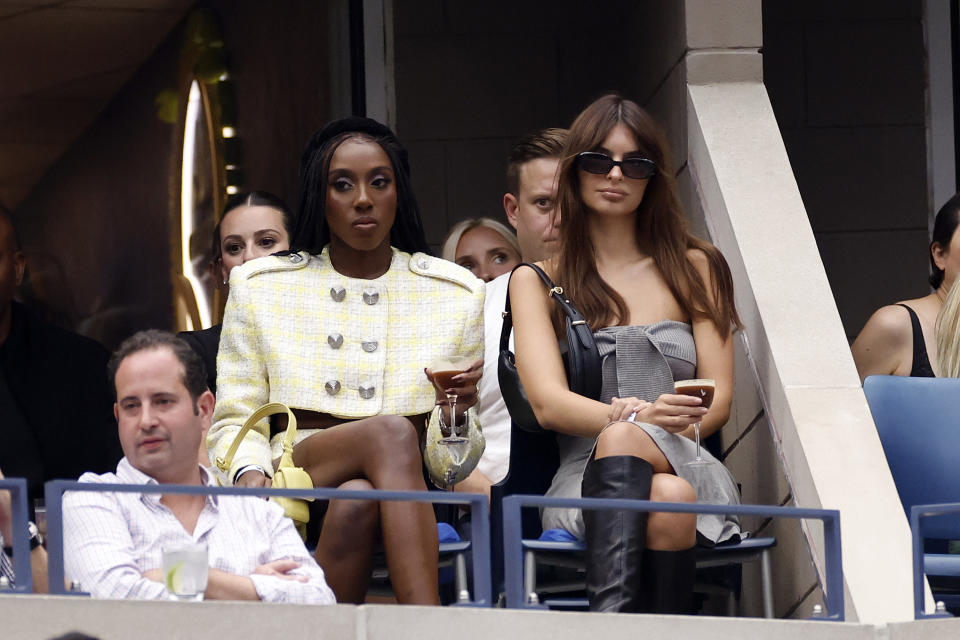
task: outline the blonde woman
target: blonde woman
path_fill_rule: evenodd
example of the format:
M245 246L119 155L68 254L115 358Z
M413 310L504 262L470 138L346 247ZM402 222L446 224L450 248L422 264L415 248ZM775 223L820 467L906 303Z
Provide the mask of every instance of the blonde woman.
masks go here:
M938 369L937 372L940 377L960 377L960 286L955 282L951 287L938 317L936 331Z
M477 277L488 282L501 275L509 272L521 262L520 246L514 233L503 224L490 218L483 217L461 221L450 229L442 246L441 254L444 259L451 261L469 270Z

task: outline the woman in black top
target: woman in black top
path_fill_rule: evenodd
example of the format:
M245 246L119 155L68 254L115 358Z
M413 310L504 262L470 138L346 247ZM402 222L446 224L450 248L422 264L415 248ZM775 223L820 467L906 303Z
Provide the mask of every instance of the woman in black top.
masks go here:
M870 375L894 375L918 377L933 377L939 371L936 348L936 324L946 296L960 269L960 234L957 229L960 218L960 194L956 194L937 213L929 251L932 274L929 281L934 291L925 296L882 307L871 316L851 347L861 381Z
M226 290L229 285L229 275L233 268L253 259L289 249L290 243L289 229L292 225L292 214L286 205L279 197L264 191L253 191L232 196L227 202L213 235L211 268L219 284ZM216 361L222 328L222 324L217 324L207 329L179 334L204 361L210 390L216 394Z

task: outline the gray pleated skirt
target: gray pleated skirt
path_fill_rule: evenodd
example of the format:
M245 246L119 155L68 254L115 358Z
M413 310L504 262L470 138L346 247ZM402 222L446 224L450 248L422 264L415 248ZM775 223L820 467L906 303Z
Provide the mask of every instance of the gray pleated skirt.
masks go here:
M653 402L661 393L673 393L673 381L696 377L696 353L691 326L680 322L664 321L650 326L614 327L602 330L595 334L603 361L603 388L600 401L609 402L613 396L624 397L633 396ZM688 468L683 464L696 458L696 444L684 436L672 434L655 425L637 422L637 428L643 429L654 441L678 475L693 485L699 503L729 505L739 504L739 490L730 472L705 449L701 449L701 456L712 464ZM560 466L546 495L553 497L580 497L583 472L596 444L595 439L558 434ZM698 541L710 545L743 537L737 516L699 514L697 518ZM561 528L583 539L583 519L580 509L551 509L543 509L542 522L544 529Z

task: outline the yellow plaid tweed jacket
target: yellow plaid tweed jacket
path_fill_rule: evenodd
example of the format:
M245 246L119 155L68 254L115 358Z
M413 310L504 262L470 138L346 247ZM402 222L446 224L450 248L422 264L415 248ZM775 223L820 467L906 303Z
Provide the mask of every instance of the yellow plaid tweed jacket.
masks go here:
M423 370L434 358L457 354L483 358L483 283L470 272L450 262L419 253L412 255L394 249L390 269L375 280L349 278L334 271L326 248L320 255L296 254L258 258L232 270L230 289L217 361L218 383L217 402L208 441L212 460L224 455L246 418L265 402L280 402L289 406L354 419L379 415L414 415L429 412L435 404L435 393ZM231 482L238 468L253 463L272 470L269 424L264 420L246 436L222 481ZM301 429L297 441L312 434L315 430Z

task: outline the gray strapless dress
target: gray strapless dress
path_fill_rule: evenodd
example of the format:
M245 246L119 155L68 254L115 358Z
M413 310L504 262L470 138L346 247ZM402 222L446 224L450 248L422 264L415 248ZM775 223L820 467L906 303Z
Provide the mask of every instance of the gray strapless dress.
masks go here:
M594 333L603 362L601 401L608 402L614 397L635 397L652 402L662 393L673 393L673 381L696 378L696 349L690 324L667 320L646 326L628 326L607 328ZM679 476L691 483L701 503L718 504L739 504L739 493L735 482L729 471L706 450L702 448L702 456L716 463L691 469L682 465L696 456L695 443L686 437L672 434L655 425L635 423L651 436ZM557 497L580 497L583 471L595 447L595 439L558 434L560 466L546 495ZM699 542L710 545L743 536L737 516L701 515L696 518ZM583 539L583 519L579 509L543 509L542 520L544 529L562 528Z

